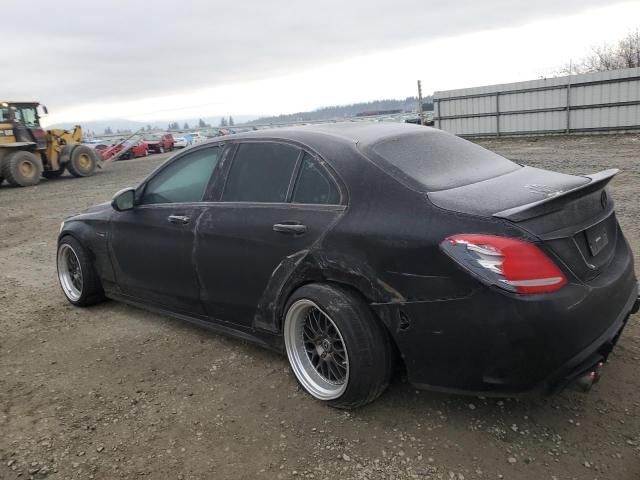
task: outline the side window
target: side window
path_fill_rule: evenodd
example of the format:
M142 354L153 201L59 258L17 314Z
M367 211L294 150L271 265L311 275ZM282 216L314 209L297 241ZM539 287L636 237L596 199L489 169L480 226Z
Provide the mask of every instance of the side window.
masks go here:
M329 175L318 163L315 159L308 154L305 154L302 163L293 196L293 203L312 204L340 204L340 193L338 188L334 181Z
M277 203L286 201L288 190L293 172L300 150L287 144L269 143L246 143L239 146L230 169L222 197L222 201L255 202L262 202Z
M197 202L202 200L207 185L222 152L222 147L213 147L188 154L174 162L154 177L147 184L140 204L152 204Z

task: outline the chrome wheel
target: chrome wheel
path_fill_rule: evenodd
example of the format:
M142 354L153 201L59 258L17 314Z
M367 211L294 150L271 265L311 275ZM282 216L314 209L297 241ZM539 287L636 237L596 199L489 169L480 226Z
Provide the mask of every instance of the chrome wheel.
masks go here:
M76 253L70 245L63 243L59 249L57 258L58 278L65 295L72 301L78 301L82 295L83 281L82 271L78 257Z
M305 389L315 397L321 400L331 400L339 398L346 390L349 378L349 361L345 343L337 326L330 317L313 302L307 299L301 299L292 304L286 314L284 330L284 337L287 354L294 373Z

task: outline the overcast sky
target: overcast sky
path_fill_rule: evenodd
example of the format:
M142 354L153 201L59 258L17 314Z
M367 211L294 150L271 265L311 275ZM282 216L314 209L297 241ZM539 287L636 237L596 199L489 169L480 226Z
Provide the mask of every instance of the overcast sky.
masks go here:
M415 94L415 79L422 78L425 94L437 90L530 79L552 73L556 66L586 54L590 46L620 37L640 24L640 3L600 0L478 0L453 1L403 0L328 0L322 1L280 0L210 1L44 0L31 1L2 0L2 36L5 45L0 51L0 96L9 99L38 99L49 107L48 123L119 118L147 121L225 115L288 113L322 106L385 98L402 98Z

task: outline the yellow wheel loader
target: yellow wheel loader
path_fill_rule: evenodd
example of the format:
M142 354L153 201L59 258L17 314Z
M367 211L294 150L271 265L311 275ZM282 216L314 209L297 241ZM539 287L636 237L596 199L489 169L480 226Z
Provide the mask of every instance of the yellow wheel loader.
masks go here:
M67 170L76 177L84 177L92 175L99 164L99 157L89 146L82 144L82 129L77 125L72 132L61 129L44 130L40 125L40 111L47 113L47 108L37 102L0 102L0 183L5 180L14 186L30 186L39 183L41 178L57 178Z

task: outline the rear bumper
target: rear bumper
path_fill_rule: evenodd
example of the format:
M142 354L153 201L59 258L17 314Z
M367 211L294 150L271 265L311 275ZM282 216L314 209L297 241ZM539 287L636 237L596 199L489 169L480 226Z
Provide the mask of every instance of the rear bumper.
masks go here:
M619 254L606 275L589 285L571 283L554 294L522 296L508 294L483 286L455 298L388 304L376 304L371 306L387 326L404 360L410 382L419 388L473 394L507 396L537 391L552 393L565 387L573 380L600 362L604 362L616 343L631 313L638 308L638 284L635 276L632 257L626 241L621 244Z
M597 367L598 365L607 361L609 355L616 345L631 314L636 313L640 307L640 297L638 296L639 288L637 283L636 287L629 297L627 303L614 323L597 339L590 345L571 359L550 376L546 381L541 384L539 389L545 393L556 393L562 390L586 373Z

